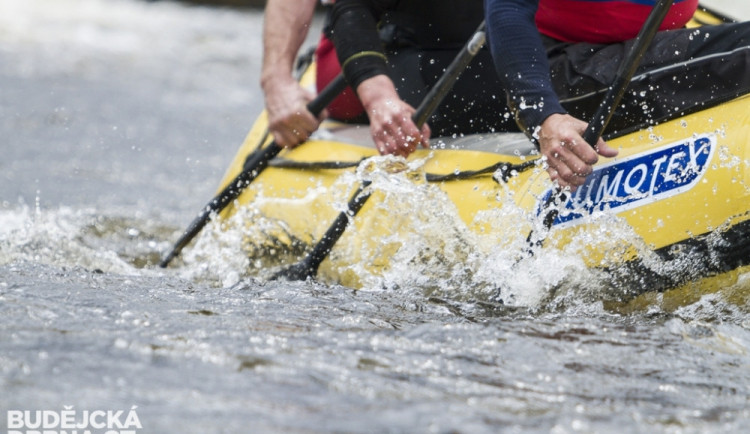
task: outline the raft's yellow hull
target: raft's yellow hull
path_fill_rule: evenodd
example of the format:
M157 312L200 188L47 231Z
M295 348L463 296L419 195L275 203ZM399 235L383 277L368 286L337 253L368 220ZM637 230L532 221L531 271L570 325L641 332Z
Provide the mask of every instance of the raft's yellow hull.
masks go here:
M559 219L548 234L539 223L545 197L555 190L545 171L536 165L501 182L489 174L457 180L429 183L434 194L427 199L451 208L468 231L502 245L503 241L528 236L542 239L545 247L563 249L584 239L588 240L577 250L590 267L632 269L639 280L655 278L647 287L661 291L687 285L693 290L710 291L727 284L750 264L749 213L750 97L746 97L608 141L621 152L616 159L599 161L593 182L570 197L576 206L561 211ZM294 263L303 248L318 241L359 184L353 169L268 167L221 216L226 219L242 208L252 208L256 216L279 223L284 231L272 233L274 248L295 247L295 254L286 259ZM434 204L407 202L379 191L375 182L375 192L320 269L320 276L351 286L359 286L358 274L352 271L358 263L375 275L390 266L389 260L400 247L398 234L410 232L404 213L394 213L389 208L434 206ZM425 174L441 175L480 169L499 163L520 164L538 158L530 144L518 134L464 138L459 144L447 142L446 149L417 150L409 159L411 167L381 157L368 160L376 170L392 170L418 188L426 183ZM356 127L327 124L318 138L279 155L285 161L311 163L324 161L355 162L378 154L367 142L367 126ZM686 270L658 276L642 264L644 254L654 252L666 260L678 260L683 253L697 262ZM261 116L251 131L225 177L221 187L238 174L247 155L257 147L265 131L265 116ZM605 228L613 224L627 224L634 238L626 243L608 238ZM335 251L346 245L345 253ZM267 241L247 240L249 244Z

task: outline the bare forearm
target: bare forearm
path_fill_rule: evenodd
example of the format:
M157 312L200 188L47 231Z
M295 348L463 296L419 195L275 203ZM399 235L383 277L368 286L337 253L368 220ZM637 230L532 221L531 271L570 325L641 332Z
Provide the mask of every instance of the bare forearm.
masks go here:
M265 88L275 79L281 77L286 78L291 77L293 67L297 54L307 35L314 12L317 0L268 0L265 10L263 36L263 64L261 74L261 85Z
M278 144L285 147L295 146L308 138L311 133L317 129L319 122L304 106L312 97L309 92L302 88L293 76L292 72L297 54L306 37L313 16L316 0L268 0L265 12L263 39L264 49L261 82L268 114L269 130Z

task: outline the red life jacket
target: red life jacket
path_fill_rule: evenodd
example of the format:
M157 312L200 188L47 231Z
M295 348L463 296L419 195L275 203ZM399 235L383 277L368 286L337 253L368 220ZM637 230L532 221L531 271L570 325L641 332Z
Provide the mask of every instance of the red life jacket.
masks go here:
M611 43L631 39L636 36L657 0L540 0L536 18L537 27L541 33L556 39L569 42ZM689 21L697 8L698 0L675 0L659 30L664 30L681 28Z

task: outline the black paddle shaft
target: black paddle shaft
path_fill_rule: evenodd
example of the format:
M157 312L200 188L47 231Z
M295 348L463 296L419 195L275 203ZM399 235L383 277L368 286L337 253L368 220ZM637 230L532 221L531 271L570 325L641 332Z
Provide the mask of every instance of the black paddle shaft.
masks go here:
M321 263L328 255L335 244L343 234L349 222L360 210L371 195L364 190L372 183L366 180L360 186L349 201L347 210L339 214L322 238L302 261L275 274L273 278L284 278L290 280L304 280L315 275ZM485 43L484 20L470 40L462 49L424 99L411 118L419 128L425 123L449 92L458 78Z
M246 187L267 167L270 160L280 153L283 148L274 141L267 146L256 150L246 158L242 171L218 194L203 208L201 212L192 222L168 254L160 261L159 266L164 269L202 229L208 222L212 214L220 212L230 203L237 198ZM347 84L343 74L340 74L331 82L307 105L307 109L316 117L343 91Z
M583 136L585 141L594 147L611 119L625 92L645 53L672 5L674 0L660 0L653 8L635 39L630 50L620 65L614 80L593 116Z
M674 0L660 0L651 11L634 41L628 53L620 65L617 73L602 102L593 116L583 136L584 140L591 146L596 148L596 143L612 117L645 53L672 5ZM543 219L543 224L546 229L550 229L559 214L559 208L567 199L566 194L559 190L556 194L552 194L545 203L543 209L549 209ZM526 240L530 242L532 237L531 232ZM542 240L540 240L535 244L540 244Z

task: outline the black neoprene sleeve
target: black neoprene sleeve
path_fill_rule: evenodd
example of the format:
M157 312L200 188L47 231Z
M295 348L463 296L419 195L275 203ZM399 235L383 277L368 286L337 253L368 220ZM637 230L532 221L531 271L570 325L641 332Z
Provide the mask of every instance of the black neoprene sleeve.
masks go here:
M340 0L335 2L331 15L332 38L344 74L349 84L355 89L363 81L376 75L387 73L386 59L383 46L378 36L377 23L382 11L371 2L364 0Z

